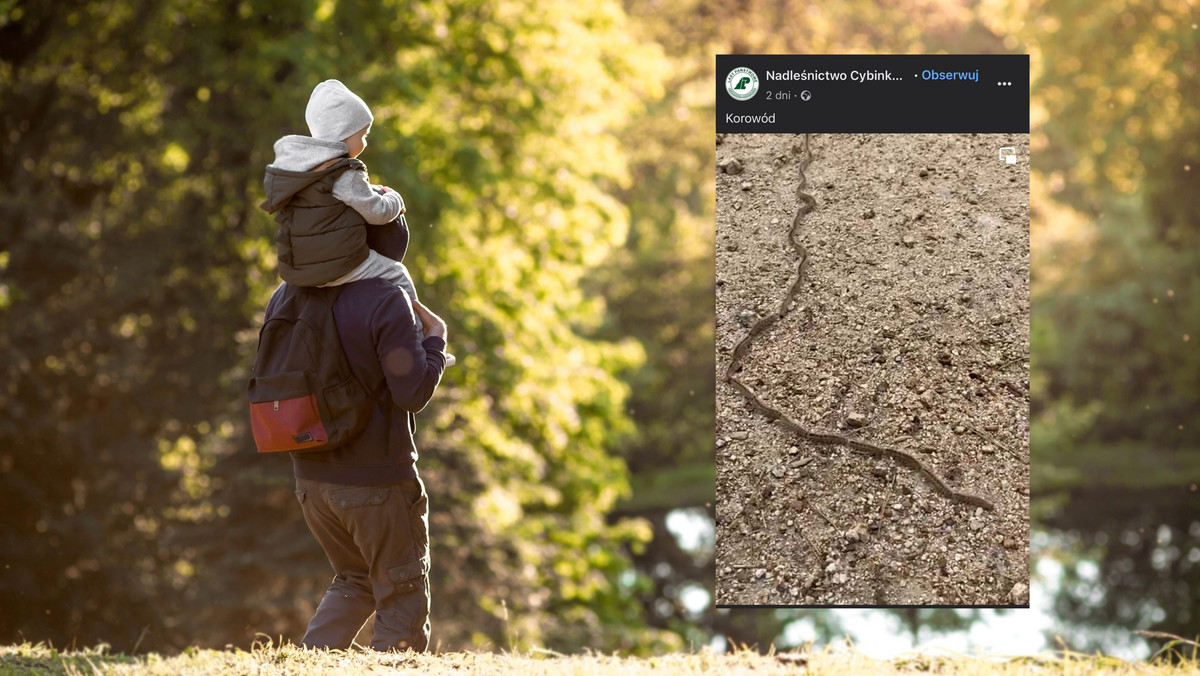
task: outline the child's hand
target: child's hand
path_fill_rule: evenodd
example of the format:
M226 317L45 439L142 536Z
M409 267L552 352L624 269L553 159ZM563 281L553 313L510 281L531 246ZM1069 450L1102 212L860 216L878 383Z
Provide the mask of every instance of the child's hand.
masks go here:
M391 193L397 192L387 186L377 185L372 185L370 190L381 196ZM406 213L406 208L403 203L403 199L401 199L401 206L400 213L402 214Z

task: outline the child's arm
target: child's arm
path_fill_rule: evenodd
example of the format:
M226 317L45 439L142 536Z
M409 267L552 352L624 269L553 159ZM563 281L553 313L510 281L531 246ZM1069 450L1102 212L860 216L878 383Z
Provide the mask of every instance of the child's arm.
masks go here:
M370 224L376 225L389 223L395 219L403 212L404 206L403 201L399 193L389 190L381 194L375 191L369 183L366 171L350 169L344 172L335 180L332 193L334 197L352 207Z

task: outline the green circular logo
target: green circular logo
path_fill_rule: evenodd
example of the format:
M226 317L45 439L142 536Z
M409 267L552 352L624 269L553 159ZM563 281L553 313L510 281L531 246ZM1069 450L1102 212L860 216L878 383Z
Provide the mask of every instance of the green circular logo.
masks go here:
M739 67L732 70L727 77L725 85L728 94L733 98L740 101L745 101L754 97L759 88L759 78L753 70L743 67Z

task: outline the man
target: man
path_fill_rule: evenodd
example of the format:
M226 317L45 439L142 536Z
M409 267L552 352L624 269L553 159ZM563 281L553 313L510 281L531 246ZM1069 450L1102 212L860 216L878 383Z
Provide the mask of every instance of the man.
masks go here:
M334 321L350 368L363 386L378 396L362 434L332 450L292 453L297 494L306 522L334 568L335 576L311 621L302 642L305 647L346 649L373 612L376 616L372 649L426 651L429 638L429 567L427 498L415 464L418 456L413 439L415 416L432 397L445 367L446 323L418 302L411 302L400 288L381 279L367 279L345 285L333 306ZM276 291L268 305L265 317L270 318L282 302L285 284ZM414 312L424 328L425 338L418 342L414 322Z

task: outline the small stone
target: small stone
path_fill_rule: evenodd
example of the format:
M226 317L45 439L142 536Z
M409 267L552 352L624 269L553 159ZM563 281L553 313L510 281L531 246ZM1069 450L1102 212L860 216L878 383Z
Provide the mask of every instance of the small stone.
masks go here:
M806 457L795 460L789 466L795 469L799 469L804 467L809 464L812 460L810 457Z
M955 434L963 434L965 431L965 427L961 425L957 425L959 426L955 426L953 430Z
M847 422L850 427L859 428L863 427L867 425L867 417L860 413L851 413L847 418Z
M716 446L717 448L721 448L725 446L727 442L726 441L726 440L722 438L723 439L717 439L716 442Z
M1007 549L1015 549L1016 545L1016 541L1014 539L1006 537L1003 541L1003 546Z
M876 213L873 208L863 211L862 217L865 219L871 219L875 217Z
M860 522L855 524L852 528L847 531L845 535L848 541L853 542L858 542L864 539L868 533L868 529L866 525Z
M897 511L901 511L904 509L904 505L901 503L896 503L892 505L892 508Z
M881 335L885 338L892 339L890 338L895 338L896 334L895 330L889 327L884 327L881 331Z
M792 445L788 450L789 455L795 456L799 453L799 449L798 446L797 446Z
M718 165L724 173L731 175L741 174L743 172L744 168L741 162L736 158L729 158Z
M1018 606L1028 605L1029 601L1029 588L1027 584L1019 582L1014 585L1009 594L1009 600L1012 605L1020 605Z
M936 358L938 362L944 365L948 366L952 365L952 359L951 355L947 352L940 352Z
M928 176L928 170L924 168L923 168L918 171L920 177L924 178Z
M744 191L749 191L751 190L753 186L750 182L743 182L741 185L741 189Z
M785 468L782 466L776 466L772 471L773 476L777 478L782 478L785 476L786 472Z
M981 448L982 452L986 454L994 454L995 450L994 446L990 444L984 444Z
M767 572L764 568L759 568L755 570L754 575L755 579L761 579L765 577Z
M962 294L959 298L960 302L967 304L971 302L972 298L969 294Z
M969 526L973 531L977 531L981 530L984 526L984 522L980 519L971 519L969 522Z
M993 432L993 433L998 431L998 426L993 424L989 424L984 426L984 430L988 432Z
M744 328L750 328L758 317L751 310L745 310L738 314L738 323Z
M926 389L920 396L921 401L923 405L927 408L932 408L935 399L936 393L931 389Z
M738 251L738 246L737 242L730 242L726 244L726 250L732 252Z
M908 248L913 248L917 242L916 238L909 236L904 236L901 241L904 246Z
M976 205L978 204L978 200L976 196L972 195L970 195L967 199L967 203L972 205Z
M730 434L730 438L736 440L745 440L749 438L749 431L735 431Z

